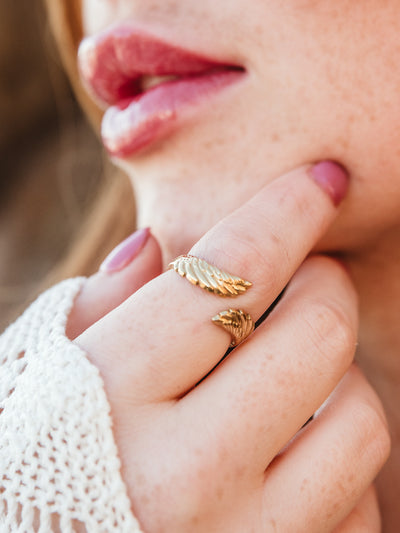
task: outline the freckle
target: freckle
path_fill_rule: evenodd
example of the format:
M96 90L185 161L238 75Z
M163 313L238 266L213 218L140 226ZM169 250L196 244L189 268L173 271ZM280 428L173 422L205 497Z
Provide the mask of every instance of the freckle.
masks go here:
M145 480L145 478L143 474L139 473L138 473L136 477L136 482L139 486L140 485L144 484Z
M273 244L280 244L281 240L274 232L271 232L270 239ZM282 200L283 201L284 201L283 197Z
M160 491L164 490L164 485L161 483L156 483L154 486L154 491L157 492L162 492Z
M300 492L304 492L308 484L308 479L304 479L300 488Z
M225 474L224 478L224 482L227 484L229 484L232 480L232 475L230 471L229 471Z
M239 466L236 468L235 475L237 479L241 479L244 475L245 474L245 470L244 467L240 466Z
M144 495L143 497L142 495L141 501L143 505L147 505L150 501L150 500L149 496Z
M271 137L271 141L274 142L279 142L280 140L281 139L279 134L277 133L273 133Z
M222 487L218 489L216 494L217 500L221 501L223 498L224 491L223 491Z
M277 377L276 382L282 388L286 386L287 382L287 380L284 375L282 375Z
M281 413L281 417L280 417L282 422L286 420L288 417L288 413L285 411Z

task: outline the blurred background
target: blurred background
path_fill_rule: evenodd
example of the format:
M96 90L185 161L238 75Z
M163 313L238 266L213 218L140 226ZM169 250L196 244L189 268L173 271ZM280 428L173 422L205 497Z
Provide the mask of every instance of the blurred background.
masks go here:
M105 171L104 157L98 141L79 109L64 73L51 34L41 0L0 1L0 332L28 300L30 295L66 252L79 230L81 220L94 200Z

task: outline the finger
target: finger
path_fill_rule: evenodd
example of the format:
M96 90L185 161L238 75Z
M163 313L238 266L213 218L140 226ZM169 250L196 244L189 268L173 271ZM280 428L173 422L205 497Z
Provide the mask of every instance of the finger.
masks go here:
M346 519L336 528L334 529L333 533L381 533L381 519L376 491L373 485L371 485L356 506L350 513Z
M346 375L322 410L312 422L305 427L266 471L264 491L265 514L279 523L282 531L303 531L319 533L330 532L346 518L368 488L388 457L390 446L389 433L380 402L371 387L358 369L353 367ZM290 506L290 513L286 512Z
M322 163L323 167L317 172L309 167L302 167L272 182L242 207L224 220L202 238L190 252L227 271L253 282L254 286L237 300L219 298L190 284L173 271L169 271L148 284L140 291L78 339L79 344L93 357L105 376L109 395L122 389L131 391L139 396L143 394L149 401L179 397L200 380L223 356L230 341L229 335L212 324L211 317L227 307L239 306L257 319L276 297L333 220L337 211L330 195L318 183L318 172L322 173L334 190L344 189L345 173L332 163Z
M285 295L265 322L260 326L249 340L241 346L208 377L181 401L183 413L189 418L192 412L197 412L199 426L206 426L216 440L229 448L233 463L257 472L264 468L310 417L326 399L351 365L355 350L358 324L356 295L346 271L335 261L326 257L314 257L305 261L293 278Z
M160 248L157 241L150 233L149 229L145 228L136 232L120 244L108 257L104 262L99 272L90 277L86 282L76 300L69 316L66 333L70 339L74 339L85 330L124 301L143 285L162 272L162 261Z

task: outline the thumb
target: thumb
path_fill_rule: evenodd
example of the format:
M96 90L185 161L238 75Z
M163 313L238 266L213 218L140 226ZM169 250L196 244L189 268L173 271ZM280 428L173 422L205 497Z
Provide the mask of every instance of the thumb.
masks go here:
M137 231L116 247L103 262L98 272L87 280L77 298L68 319L66 334L70 339L74 339L90 326L119 305L142 286L162 272L162 256L158 242L150 232L148 227Z

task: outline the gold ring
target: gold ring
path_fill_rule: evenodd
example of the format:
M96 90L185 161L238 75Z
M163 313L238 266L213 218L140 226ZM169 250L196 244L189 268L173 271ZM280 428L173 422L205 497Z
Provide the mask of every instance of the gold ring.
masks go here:
M245 340L254 330L255 324L250 315L239 309L229 309L220 313L212 318L213 322L227 331L231 336L231 342L230 347L236 346Z
M224 297L234 297L244 293L252 286L252 283L227 273L199 258L189 255L184 255L179 257L169 264L168 268L176 271L180 276L185 277L189 282L217 295Z

